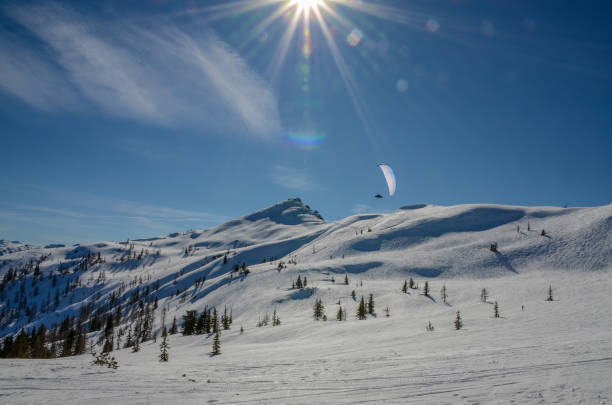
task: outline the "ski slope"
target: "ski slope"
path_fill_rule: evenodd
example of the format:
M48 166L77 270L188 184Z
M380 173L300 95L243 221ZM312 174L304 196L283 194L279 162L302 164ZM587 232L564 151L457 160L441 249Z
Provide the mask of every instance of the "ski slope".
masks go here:
M208 230L189 231L150 239L73 246L39 247L3 242L0 275L42 255L49 256L39 265L42 274L58 273L89 252L105 259L83 271L70 272L58 282L81 284L61 299L57 309L47 312L40 310L30 320L24 315L2 324L0 336L44 323L49 327L70 315L75 316L84 303L102 306L112 292L140 277L145 285L159 279L158 304L167 310L166 323L192 309L201 311L205 305L232 308L234 321L230 330L221 332L222 355L210 356L212 335L170 336L170 362L158 363L159 341L144 342L138 354L126 349L112 352L121 366L116 370L91 366L91 355L43 360L0 359L0 393L5 403L164 403L174 399L199 403L610 403L612 366L612 309L610 269L612 261L612 205L589 208L524 207L477 204L448 207L425 205L406 207L393 213L357 215L329 224L299 199L290 199ZM39 281L37 297L26 275L27 300L43 308L52 280ZM376 315L360 321L355 318L359 298L373 293L376 303ZM255 327L258 320L276 310L283 322L278 326ZM323 300L328 321L313 320L312 308L316 298ZM119 261L131 243L135 252L150 250L142 259ZM2 306L16 294L20 284L15 282L4 292ZM412 277L421 288L401 293L403 281ZM290 289L298 275L309 279L306 289ZM465 328L457 332L452 325L457 311L461 311ZM338 300L349 316L345 322L335 320ZM245 262L251 272L246 276L237 276L232 269ZM442 303L439 291L443 284L448 290L448 303ZM487 303L479 302L482 287L491 292ZM502 318L493 318L493 301L498 301ZM555 302L545 301L549 285L554 289ZM430 285L431 297L421 295L425 280ZM123 293L127 300L135 287L127 287ZM193 281L206 276L204 284L196 287ZM161 330L159 312L154 330ZM436 330L424 330L430 320ZM488 248L497 242L497 253ZM348 274L349 285L342 284Z

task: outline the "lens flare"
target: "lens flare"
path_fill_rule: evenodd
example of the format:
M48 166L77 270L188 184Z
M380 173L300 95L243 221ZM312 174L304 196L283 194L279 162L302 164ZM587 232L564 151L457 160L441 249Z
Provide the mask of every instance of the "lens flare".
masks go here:
M354 47L358 45L362 39L363 35L361 31L355 28L351 32L347 37L347 41L350 45Z
M311 150L316 148L324 142L325 138L325 134L318 133L312 132L293 132L287 134L287 140L291 143L303 149Z

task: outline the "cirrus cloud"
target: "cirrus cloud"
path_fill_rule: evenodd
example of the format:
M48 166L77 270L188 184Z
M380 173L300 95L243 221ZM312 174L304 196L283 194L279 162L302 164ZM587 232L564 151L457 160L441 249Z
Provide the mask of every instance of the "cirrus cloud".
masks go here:
M5 30L0 31L0 88L38 109L50 111L60 109L78 111L88 107L122 119L128 119L160 126L210 129L225 133L229 131L243 133L265 139L274 137L281 128L276 96L269 85L248 66L246 62L211 30L199 23L196 28L184 28L165 18L127 20L107 15L86 15L59 5L46 3L42 5L5 7L2 12L25 28L35 41L18 36Z

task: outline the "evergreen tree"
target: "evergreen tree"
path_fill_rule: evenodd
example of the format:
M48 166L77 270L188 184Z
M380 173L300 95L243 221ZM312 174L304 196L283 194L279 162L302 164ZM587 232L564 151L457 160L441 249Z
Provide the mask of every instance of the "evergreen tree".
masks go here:
M194 333L196 334L200 334L205 333L205 322L207 314L206 309L206 307L202 312L197 318Z
M280 318L278 317L276 309L274 309L272 320L272 326L277 326L281 324Z
M447 290L445 285L444 284L440 291L440 294L443 302L446 303L447 303L447 298L448 298L447 294Z
M352 290L351 295L352 299L355 300L356 300L356 294L355 290Z
M74 329L70 329L65 339L64 340L63 348L62 349L61 356L64 357L71 356L73 353L73 346L75 341L76 335L76 333Z
M168 362L169 358L169 352L168 354L169 345L167 342L167 332L165 326L163 327L162 336L162 341L160 345L160 350L159 361L162 362Z
M0 357L5 358L15 357L14 356L14 345L13 338L10 334L8 336L4 338L3 345L2 349L0 353Z
M221 350L220 339L220 333L217 329L217 331L214 338L212 350L211 354L213 355L217 355L221 354L220 348Z
M463 326L463 323L461 318L460 311L457 311L456 314L456 318L454 324L456 330L460 330Z
M427 281L426 281L424 286L423 293L424 296L429 296L429 286Z
M434 328L430 321L429 321L427 326L426 324L426 330L432 332L430 331L434 331Z
M495 318L499 318L500 317L498 303L499 302L495 301L494 306L494 316Z
M241 334L243 334L244 330L242 325L241 324L240 333Z
M213 309L212 322L213 332L218 333L220 329L219 321L217 311L215 306Z
M135 336L133 340L135 340L134 341L132 348L132 353L139 352L140 348L140 341L138 337L139 336Z
M46 332L46 328L43 323L38 329L35 335L33 330L33 337L31 343L31 358L46 358L50 357L49 351L45 345Z
M481 302L487 302L488 296L488 292L486 288L482 288L480 296Z
M405 280L403 285L402 290L403 293L407 293L408 291L408 284L406 280Z
M409 279L409 283L408 285L410 289L414 289L415 284L413 279L411 278Z
M230 328L230 319L227 313L227 308L225 305L224 309L224 313L221 319L221 322L224 330L226 330ZM273 321L273 326L274 324L274 319Z
M193 335L195 330L196 322L197 311L193 310L188 310L184 316L183 314L183 321L182 334L185 335Z
M323 317L324 315L324 306L321 299L320 298L315 300L315 302L313 310L313 315L315 319L319 319Z
M336 318L338 321L342 321L343 319L344 313L342 307L340 306L337 313Z
M174 316L173 321L169 334L172 335L176 334L178 331L178 330L176 322L176 316L175 318Z
M546 300L547 301L551 301L552 303L553 299L553 292L552 287L553 286L549 285L548 296Z
M129 328L128 329L128 334L126 338L126 342L124 346L124 348L129 348L133 346L133 340L132 331L131 327Z
M30 357L30 339L24 328L22 328L19 334L15 339L13 345L13 352L11 357L22 358L26 358Z
M366 305L364 299L364 298L362 295L358 308L357 313L357 317L359 320L363 320L366 319L366 315L367 311Z
M374 303L373 294L370 294L367 306L368 312L370 314L374 314L374 310L375 306Z
M346 285L350 285L349 284L348 274L345 274L344 284Z
M297 286L295 287L299 289L303 288L303 284L301 278L301 277L299 274L295 284Z
M106 339L102 350L103 353L110 352L113 350L113 338L111 335L111 337Z

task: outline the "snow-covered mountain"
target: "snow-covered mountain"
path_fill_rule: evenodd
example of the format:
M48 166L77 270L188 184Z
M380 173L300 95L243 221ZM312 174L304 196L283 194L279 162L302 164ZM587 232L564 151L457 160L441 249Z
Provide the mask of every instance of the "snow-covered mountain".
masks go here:
M175 317L180 325L187 310L202 311L205 307L232 310L233 328L224 333L224 344L237 350L231 359L241 365L251 356L261 362L280 361L290 355L308 361L323 357L293 354L294 348L311 344L331 359L344 354L353 361L360 347L342 349L342 342L358 345L353 336L363 335L364 342L377 343L393 352L406 336L427 336L424 327L426 321L451 323L456 310L464 310L473 330L489 335L489 326L483 326L489 310L476 299L482 286L491 286L509 319L518 319L521 305L540 306L548 286L573 289L559 306L586 322L596 316L609 316L610 299L606 310L583 314L600 295L582 299L580 305L569 307L573 290L612 287L608 274L612 264L612 205L586 208L525 207L478 204L447 207L428 205L407 206L386 214L360 214L329 223L299 199L293 198L207 230L196 230L147 239L77 245L40 247L0 241L0 276L4 279L0 296L0 337L45 325L49 329L80 323L92 342L102 342L105 319L119 310L121 317L114 330L123 333L132 328L140 307L157 302L152 331L159 336L163 318L168 328ZM172 336L174 355L189 362L189 350L210 351L208 337ZM339 306L350 314L345 326L323 327L312 318L313 303L319 298L324 302L326 315L333 324ZM378 317L369 324L354 320L360 296L376 296ZM412 277L421 289L426 281L432 286L432 297L420 297L417 290L401 293L402 282ZM535 323L527 328L538 340L545 324L551 331L565 328L530 315ZM279 328L255 328L255 324L276 310L283 322ZM599 337L611 322L609 317L590 332L592 340ZM155 361L156 345L143 341L143 351ZM451 292L449 303L442 303L438 291L445 284ZM453 341L449 334L442 341L468 349L470 340ZM383 363L395 364L387 352L374 351ZM309 280L306 288L291 288L298 277ZM131 354L120 350L120 363L130 362ZM507 321L503 334L518 328ZM529 337L512 335L527 346ZM414 350L430 350L420 343L414 343ZM269 356L256 354L262 344ZM391 317L385 318L384 308L389 306ZM554 318L561 323L563 312ZM389 397L374 396L380 402ZM268 396L259 400L275 402ZM239 324L246 330L242 336Z
M290 286L289 275L306 274L358 274L372 278L439 277L475 276L490 277L539 269L586 271L607 269L612 263L612 205L590 208L527 207L489 205L463 205L448 207L425 205L408 206L388 214L360 214L332 223L326 223L319 214L296 197L207 230L191 231L159 237L118 242L103 242L71 246L55 245L40 247L2 240L0 244L0 276L5 278L10 268L17 274L14 281L4 283L2 294L2 335L45 322L48 327L78 310L82 304L102 305L111 293L131 280L147 278L132 288L124 288L123 294L126 298L137 288L159 280L160 288L154 296L162 300L172 300L171 295L178 290L189 293L190 300L177 307L177 312L201 305L200 301L221 301L228 295L239 294L273 271L273 285ZM235 267L247 265L252 275L238 283L232 283ZM23 299L17 297L22 287L27 305L11 317L7 312ZM193 287L194 281L203 277L208 281L196 292ZM62 292L58 307L51 305L57 290ZM277 271L279 261L292 263L282 272ZM489 250L492 243L497 243L497 253ZM231 287L219 294L216 290L227 285ZM51 286L53 273L56 277L56 287ZM66 283L72 283L66 295Z

